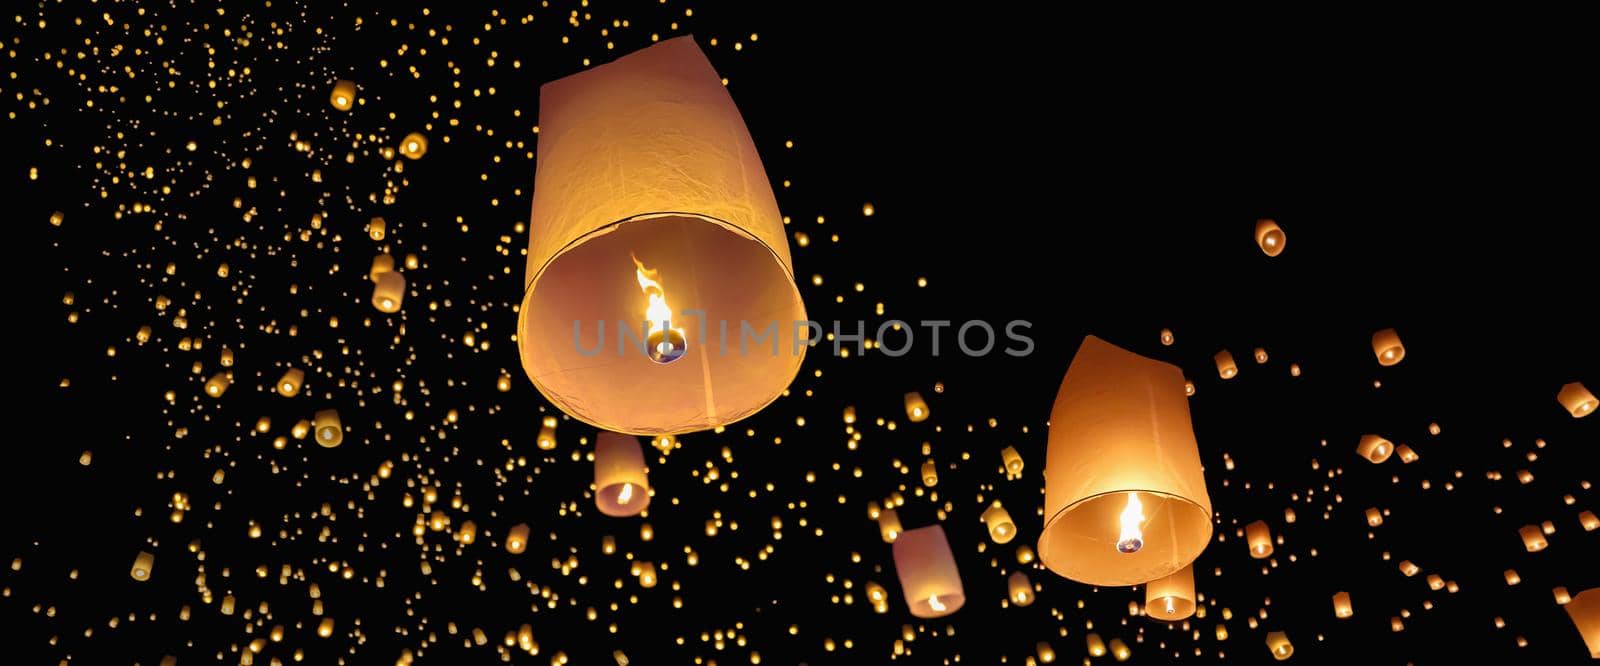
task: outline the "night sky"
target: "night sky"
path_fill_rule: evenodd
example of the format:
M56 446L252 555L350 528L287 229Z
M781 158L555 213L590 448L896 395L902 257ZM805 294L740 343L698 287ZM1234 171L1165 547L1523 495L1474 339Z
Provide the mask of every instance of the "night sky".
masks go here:
M1272 662L1266 632L1286 631L1299 664L1587 663L1585 644L1552 591L1600 587L1600 537L1578 515L1598 510L1600 419L1573 419L1555 399L1569 381L1600 391L1594 295L1600 263L1591 70L1562 25L1473 16L1469 27L1399 16L1202 25L1180 18L1076 16L911 5L879 13L844 3L350 3L274 1L270 3L33 3L15 6L0 32L0 98L11 228L12 411L0 569L6 664L180 663L981 664L1083 663L1089 634L1126 643L1133 662ZM968 357L919 335L905 356L814 346L785 395L746 421L645 446L653 498L645 516L611 519L594 508L594 429L555 410L522 373L515 340L536 155L539 85L691 33L723 77L754 138L786 222L796 278L809 318L851 333L889 320L1028 321L1032 354ZM1017 557L1042 529L1047 417L1073 353L1088 334L1181 367L1197 389L1189 404L1214 512L1215 535L1194 566L1204 616L1169 624L1138 615L1144 589L1083 586ZM911 617L869 506L899 496L903 526L944 525L966 590L966 607L937 621ZM399 313L374 310L367 267L385 250L401 264L409 287ZM293 425L337 408L346 433L336 449L293 436ZM1411 446L1419 459L1371 464L1353 450L1368 432ZM1007 506L1021 533L1007 545L992 543L978 515L995 499ZM1260 519L1281 539L1270 560L1251 560L1239 531ZM1253 240L1256 219L1274 218L1288 235L1284 253L1268 258ZM1396 328L1407 358L1380 368L1369 338ZM1006 578L1021 569L1037 587L1031 606L1007 603ZM1517 529L1548 521L1548 549L1528 553ZM337 79L357 83L357 104L343 112L328 102ZM288 367L306 372L299 396L280 397L273 385ZM519 522L531 527L525 552L508 553L502 539ZM1024 457L1024 474L1008 480L999 456L1010 445ZM915 390L932 416L912 424L901 400ZM1227 348L1240 374L1222 381L1211 358ZM413 131L429 142L416 160L395 152ZM148 581L128 575L140 551L155 555ZM558 419L554 449L535 445L545 418ZM1331 596L1350 593L1354 617L1334 618ZM883 613L866 598L869 581L888 590ZM204 388L221 371L233 379L219 397ZM659 581L644 588L634 566L648 561ZM939 481L927 488L918 471L931 458Z

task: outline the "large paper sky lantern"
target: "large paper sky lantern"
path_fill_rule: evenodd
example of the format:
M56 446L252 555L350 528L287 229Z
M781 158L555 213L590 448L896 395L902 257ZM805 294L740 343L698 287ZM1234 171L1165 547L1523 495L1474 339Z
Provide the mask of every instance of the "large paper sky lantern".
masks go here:
M1183 375L1177 367L1134 354L1089 335L1079 348L1058 391L1049 426L1045 492L1046 517L1037 550L1042 563L1057 574L1092 585L1115 586L1135 585L1168 576L1189 565L1203 551L1212 533L1211 510L1185 393Z
M956 612L965 602L964 590L954 556L942 527L937 524L902 532L892 546L895 567L909 610L913 616L921 618L937 618Z
M677 434L728 424L755 413L780 395L797 373L805 348L804 308L795 283L781 218L766 173L741 116L715 70L690 37L668 40L605 65L546 84L540 91L540 127L524 296L518 333L522 363L532 382L550 401L574 417L606 430L632 434Z

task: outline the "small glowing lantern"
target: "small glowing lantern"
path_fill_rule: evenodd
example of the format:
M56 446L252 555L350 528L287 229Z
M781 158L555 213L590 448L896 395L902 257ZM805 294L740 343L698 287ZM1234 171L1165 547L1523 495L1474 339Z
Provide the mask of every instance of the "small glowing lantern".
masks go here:
M1182 621L1195 613L1195 588L1192 564L1168 576L1151 581L1147 584L1145 609L1147 614L1154 618L1169 622Z
M1520 575L1513 569L1508 569L1502 572L1508 586L1514 586L1520 584L1521 580Z
M1420 568L1409 560L1404 560L1399 563L1399 568L1403 575L1407 577L1412 577L1420 572Z
M954 557L942 527L937 524L902 532L894 542L892 549L895 566L909 609L913 616L921 618L937 618L956 612L964 603L964 592Z
M369 237L375 241L382 241L386 236L386 220L380 216L375 216L370 219L368 227Z
M393 313L400 310L406 290L406 281L401 273L394 271L379 274L376 278L372 299L373 306L380 311L386 313Z
M351 109L354 103L356 96L356 86L353 81L345 80L338 80L334 85L330 97L330 103L336 109L342 111L347 111Z
M1575 418L1582 418L1600 409L1600 402L1582 383L1574 382L1563 385L1558 394L1557 399L1569 412Z
M1430 589L1436 591L1445 588L1445 581L1437 574L1430 574L1426 579L1427 582Z
M1394 451L1394 445L1386 439L1377 435L1369 434L1361 437L1356 450L1359 455L1376 464L1386 461Z
M1086 645L1088 653L1091 657L1099 657L1106 655L1106 648L1104 642L1097 633L1092 632L1086 635Z
M1402 463L1407 464L1415 462L1419 457L1407 444L1400 444L1395 447L1395 452L1399 457Z
M1555 601L1558 605L1565 605L1571 601L1571 597L1566 587L1562 586L1559 586L1552 589L1552 593Z
M594 465L597 507L606 515L616 517L627 517L636 515L647 507L650 499L646 463L637 437L602 430L597 437L594 456Z
M507 551L513 554L521 554L525 549L528 542L529 526L525 523L519 523L509 529L505 543L505 547Z
M1017 530L1007 510L997 503L988 508L981 517L987 528L991 539L998 544L1006 544L1014 538Z
M395 261L392 255L385 253L380 253L374 257L369 270L369 279L374 282L378 281L379 276L385 273L394 272L395 268Z
M1276 257L1282 252L1286 245L1286 235L1276 222L1271 219L1258 219L1255 228L1255 238L1258 245L1265 254L1270 257Z
M1592 659L1600 659L1600 588L1592 588L1582 591L1572 597L1570 601L1563 605L1589 650Z
M405 136L402 140L399 146L399 153L406 158L414 160L420 158L425 155L428 147L428 142L427 137L420 133L414 132Z
M1344 619L1353 616L1353 609L1349 593L1341 591L1333 595L1332 601L1336 618Z
M143 582L148 580L153 569L154 555L145 551L139 551L131 568L130 575L134 580Z
M1020 475L1024 468L1024 462L1018 451L1013 446L1008 446L1001 450L1002 459L1007 475L1015 477Z
M1036 549L1043 564L1057 574L1092 585L1121 586L1143 583L1172 574L1192 562L1208 544L1212 530L1211 507L1183 388L1183 375L1176 366L1145 358L1089 335L1080 346L1060 386L1051 415L1045 476L1045 523Z
M881 537L885 543L894 543L903 530L895 510L891 509L884 509L879 514L877 520L879 524L880 532Z
M1392 366L1398 364L1405 357L1405 350L1394 328L1380 330L1372 335L1372 347L1381 366Z
M1579 513L1579 521L1585 531L1594 531L1600 528L1600 517L1597 517L1595 513L1591 511L1586 510Z
M930 411L926 403L919 392L910 392L904 395L905 410L909 421L914 422L922 422L928 418Z
M1381 511L1374 507L1366 510L1365 514L1366 520L1368 525L1373 527L1380 526L1383 522L1383 516Z
M920 472L922 481L925 486L932 487L936 485L938 481L937 466L933 460L927 460L921 466Z
M1024 607L1030 605L1034 599L1034 593L1033 588L1025 573L1021 571L1015 571L1008 577L1008 592L1011 603L1015 605Z
M1538 552L1544 550L1548 545L1543 532L1538 525L1528 525L1519 529L1519 534L1525 548L1528 552Z
M204 390L206 394L214 398L218 398L224 394L231 384L231 379L226 372L219 372L211 377L205 384Z
M1169 329L1163 328L1160 333L1160 341L1163 346L1171 346L1176 341L1173 332Z
M335 627L335 622L333 618L324 618L319 624L317 631L318 637L325 638L331 637Z
M527 272L517 334L523 368L539 391L564 412L602 429L633 434L679 434L729 424L753 414L778 397L794 380L809 340L803 304L794 279L783 222L754 144L722 80L690 37L666 40L617 60L542 86L534 195L528 227ZM678 320L651 317L686 313L710 329L709 322L741 322L742 342L753 342L750 352L720 354L704 337L690 342ZM660 339L658 345L631 344L640 337ZM599 334L597 322L604 322L611 336ZM618 341L635 348L619 354ZM633 332L616 331L619 321Z
M1255 559L1262 559L1271 555L1273 551L1273 545L1269 526L1264 521L1258 520L1245 526L1246 541L1249 547L1251 557Z
M284 397L293 397L299 394L304 378L304 371L294 368L290 368L283 375L276 384L278 393Z
M1260 347L1254 349L1253 354L1254 360L1259 364L1263 364L1267 362L1269 357L1265 349Z
M1294 649L1285 632L1279 631L1269 632L1266 637L1266 644L1275 660L1282 661L1287 659L1293 655Z
M314 439L321 447L330 448L339 446L342 442L343 433L341 420L337 411L333 409L317 411L314 417L313 429L315 434Z
M1225 380L1233 378L1237 373L1237 367L1230 352L1226 350L1222 350L1215 355L1214 358L1218 371L1220 377Z

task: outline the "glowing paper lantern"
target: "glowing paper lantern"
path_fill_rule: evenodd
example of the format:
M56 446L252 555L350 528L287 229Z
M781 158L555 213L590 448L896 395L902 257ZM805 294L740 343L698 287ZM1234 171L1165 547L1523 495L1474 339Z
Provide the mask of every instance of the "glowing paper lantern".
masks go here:
M1594 531L1600 528L1600 517L1591 511L1586 510L1579 513L1579 521L1585 531Z
M1008 577L1008 592L1011 603L1018 606L1028 606L1034 601L1034 592L1031 584L1026 575L1021 571L1015 571Z
M316 411L313 427L316 442L327 449L339 446L342 442L343 433L341 420L337 411L333 409Z
M925 486L932 487L936 485L938 480L937 467L936 463L932 460L927 460L922 465L920 470L922 481Z
M1287 659L1293 655L1294 647L1287 637L1285 632L1279 631L1269 632L1266 637L1266 644L1275 660L1282 661Z
M413 160L418 159L425 155L428 147L428 142L427 137L420 133L414 132L407 135L402 140L398 148L400 154L405 157Z
M1097 657L1105 655L1106 649L1104 642L1098 634L1092 632L1086 635L1086 645L1088 653L1091 657Z
M505 543L505 547L508 552L515 554L519 554L524 552L528 541L529 529L528 525L524 523L519 523L509 529Z
M1513 569L1506 569L1503 573L1505 579L1508 586L1513 586L1517 585L1521 582L1520 575Z
M1399 563L1399 568L1403 575L1407 577L1412 577L1419 573L1420 568L1409 560L1404 560Z
M225 372L219 372L211 377L205 384L204 389L205 393L211 397L218 398L224 394L231 384L231 377Z
M1014 538L1017 530L1009 514L1004 507L996 503L990 507L982 514L981 518L986 525L991 539L998 544L1006 544Z
M880 512L877 519L880 527L880 535L885 543L894 543L903 530L895 510L891 509L885 509Z
M914 422L921 422L927 419L930 413L928 406L922 397L919 392L910 392L904 395L905 410L909 421Z
M1536 525L1528 525L1519 529L1519 534L1527 552L1538 552L1544 550L1548 544L1540 527Z
M1407 444L1400 444L1395 447L1395 452L1399 457L1402 463L1407 464L1415 462L1419 457Z
M1273 545L1269 526L1264 521L1258 520L1245 526L1245 534L1251 557L1255 559L1262 559L1271 555L1273 551Z
M1259 347L1254 349L1253 354L1255 361L1259 364L1263 364L1267 362L1269 358L1267 353L1264 348Z
M594 467L597 505L600 511L606 515L616 517L627 517L636 515L648 506L650 499L646 463L637 437L602 430L597 437L594 455Z
M1273 219L1258 219L1255 228L1255 238L1258 245L1265 254L1270 257L1276 257L1282 252L1286 245L1286 235Z
M1600 401L1579 382L1564 384L1557 396L1558 400L1569 412L1575 418L1582 418L1600 409Z
M1195 590L1192 564L1168 576L1151 581L1146 585L1146 613L1153 618L1169 622L1180 621L1193 615L1195 611Z
M375 216L369 221L368 230L369 236L372 240L381 241L386 237L386 220L380 216Z
M1552 589L1552 593L1555 601L1558 605L1565 605L1571 601L1571 597L1567 589L1563 586L1559 586Z
M1173 344L1175 340L1173 332L1169 329L1163 328L1160 333L1160 341L1162 345L1169 346Z
M1569 602L1563 605L1589 650L1592 659L1600 659L1600 588L1589 588L1573 596Z
M1358 454L1375 464L1384 462L1393 453L1395 448L1391 442L1377 435L1368 434L1361 437L1356 450Z
M337 80L330 94L330 103L336 110L347 111L351 109L356 98L356 86L353 81L345 80Z
M377 274L372 299L373 306L381 312L392 313L399 311L403 301L406 289L406 281L401 273L393 271Z
M545 85L541 90L536 174L529 230L526 289L517 330L522 363L533 384L562 411L603 429L633 434L677 434L728 424L749 416L779 396L795 376L805 352L805 310L794 282L782 218L751 138L722 81L690 37L666 40L636 53ZM716 353L718 321L730 324L729 348L753 341L750 352ZM652 296L674 318L642 328ZM629 326L629 353L617 353L619 321ZM641 351L635 342L647 327L659 342ZM603 321L616 336L599 336L596 323Z
M1018 451L1013 446L1007 446L1001 451L1002 459L1007 475L1015 477L1020 475L1024 467L1024 462Z
M1220 377L1225 380L1233 378L1237 373L1237 367L1230 352L1226 350L1222 350L1215 355L1214 358L1218 371Z
M1172 574L1192 562L1207 545L1212 531L1211 508L1183 388L1184 378L1176 366L1145 358L1089 335L1080 346L1062 382L1051 415L1045 476L1045 523L1037 548L1042 563L1057 574L1092 585L1121 586L1143 583Z
M130 575L134 580L143 582L148 580L153 569L153 554L145 551L139 551L137 555L130 571Z
M1391 328L1378 331L1372 335L1372 347L1380 365L1385 366L1392 366L1398 364L1405 357L1405 350L1395 330Z
M1342 619L1353 616L1353 610L1349 593L1341 591L1333 595L1332 599L1335 617Z
M912 616L922 618L937 618L956 612L964 603L964 592L954 557L942 527L936 524L903 532L894 542L892 549L897 574Z
M1380 526L1383 522L1383 516L1380 510L1376 508L1368 508L1365 513L1366 520L1368 525L1373 527Z
M369 279L374 282L378 281L379 276L386 273L395 271L395 261L392 255L385 253L380 253L374 257L369 270Z
M290 367L277 382L277 390L283 397L293 397L299 394L304 378L304 371Z

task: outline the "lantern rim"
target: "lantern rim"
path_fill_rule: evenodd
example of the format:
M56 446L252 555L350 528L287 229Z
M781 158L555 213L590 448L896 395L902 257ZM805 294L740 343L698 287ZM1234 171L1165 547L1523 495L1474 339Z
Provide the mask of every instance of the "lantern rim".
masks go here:
M1212 513L1202 504L1190 498L1164 491L1135 488L1128 488L1098 493L1078 499L1051 515L1045 520L1036 548L1038 559L1049 570L1068 579L1091 585L1113 587L1143 584L1172 574L1192 564L1204 550L1213 534ZM1186 505L1203 517L1204 534L1194 542L1199 545L1193 549L1194 553L1179 553L1177 565L1149 577L1113 578L1069 567L1069 562L1078 559L1067 556L1060 559L1068 561L1051 561L1049 543L1061 520L1074 511L1096 501L1123 494L1135 492L1148 496L1154 496L1170 502L1177 502L1180 508ZM1153 542L1147 536L1144 545L1148 548Z

